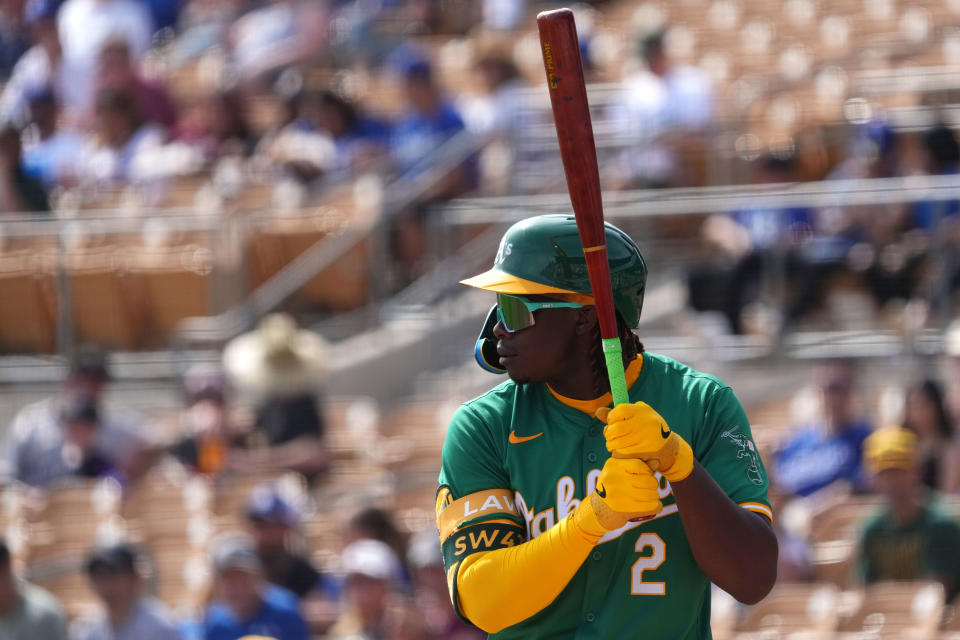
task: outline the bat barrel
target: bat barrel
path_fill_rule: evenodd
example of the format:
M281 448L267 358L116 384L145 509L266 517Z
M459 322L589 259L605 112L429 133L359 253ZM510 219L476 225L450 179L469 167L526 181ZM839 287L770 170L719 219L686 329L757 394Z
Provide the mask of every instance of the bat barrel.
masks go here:
M613 338L618 335L613 304L605 237L599 174L592 126L580 52L573 12L567 8L541 12L537 18L544 63L557 132L560 151L572 204L585 255L603 338Z

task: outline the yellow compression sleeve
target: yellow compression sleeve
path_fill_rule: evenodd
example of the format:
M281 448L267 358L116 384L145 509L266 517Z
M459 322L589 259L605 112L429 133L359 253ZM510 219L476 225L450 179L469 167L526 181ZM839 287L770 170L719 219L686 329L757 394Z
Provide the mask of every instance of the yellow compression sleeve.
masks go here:
M597 535L578 527L571 514L539 536L516 546L474 553L463 560L457 575L457 590L461 612L473 623L488 633L494 633L525 620L548 606L567 585L604 532L595 526L590 527Z

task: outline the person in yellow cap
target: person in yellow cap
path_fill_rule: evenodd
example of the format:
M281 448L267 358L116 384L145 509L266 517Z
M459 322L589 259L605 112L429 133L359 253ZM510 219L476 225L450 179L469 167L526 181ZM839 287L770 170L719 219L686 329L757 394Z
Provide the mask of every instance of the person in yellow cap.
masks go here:
M916 437L910 430L894 427L876 430L865 442L865 459L877 491L884 496L886 503L880 512L866 523L860 542L859 565L862 580L867 583L892 580L903 581L934 579L944 584L948 598L955 596L960 585L960 528L954 518L942 508L936 495L921 483Z

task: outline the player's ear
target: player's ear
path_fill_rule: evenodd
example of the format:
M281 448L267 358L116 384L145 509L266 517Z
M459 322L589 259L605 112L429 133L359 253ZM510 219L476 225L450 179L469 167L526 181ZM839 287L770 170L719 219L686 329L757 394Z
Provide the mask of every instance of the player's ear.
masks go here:
M596 329L598 323L598 319L595 306L587 306L575 310L578 312L575 328L578 335L592 334Z

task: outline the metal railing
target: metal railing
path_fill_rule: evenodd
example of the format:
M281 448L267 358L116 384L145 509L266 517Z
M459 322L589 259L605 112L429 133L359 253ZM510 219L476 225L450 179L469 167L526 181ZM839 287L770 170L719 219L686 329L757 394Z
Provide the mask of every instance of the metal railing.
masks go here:
M623 191L609 191L603 194L604 213L607 218L624 219L638 219L665 216L696 215L727 212L758 205L769 208L802 207L814 208L892 204L926 201L940 202L960 199L960 175L946 175L846 180L832 180L811 182ZM507 224L534 215L550 213L571 213L569 195L561 194L459 199L446 204L442 218L448 225Z

